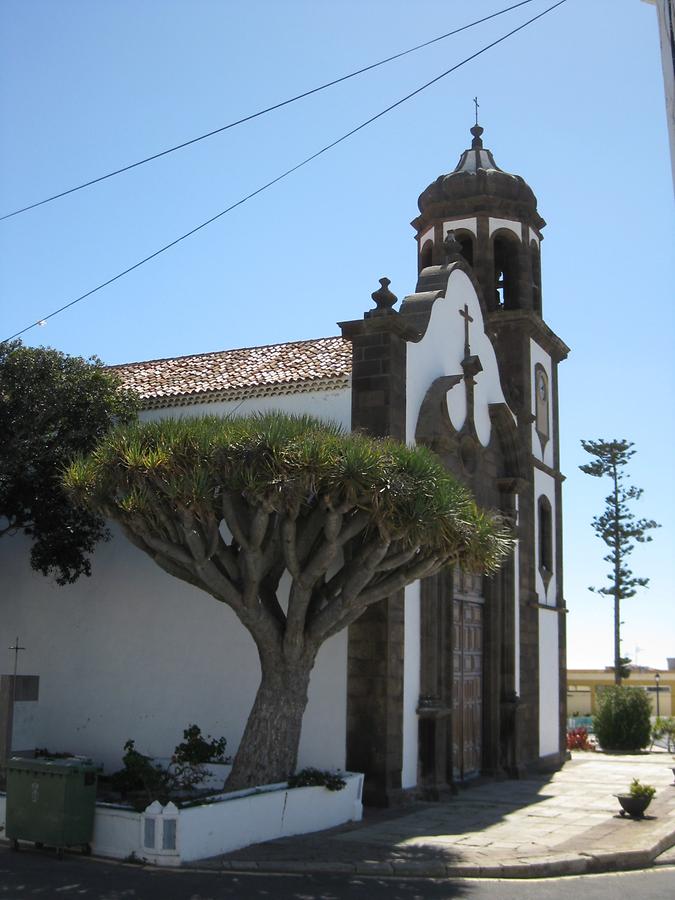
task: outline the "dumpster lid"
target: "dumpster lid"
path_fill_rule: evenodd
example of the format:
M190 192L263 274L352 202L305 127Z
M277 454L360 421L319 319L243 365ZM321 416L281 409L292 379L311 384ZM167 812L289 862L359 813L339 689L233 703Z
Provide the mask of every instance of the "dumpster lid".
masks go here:
M83 771L97 770L101 768L93 762L91 758L83 756L73 756L65 758L50 758L42 757L34 759L15 757L10 758L7 763L7 770L14 770L58 773L62 774Z

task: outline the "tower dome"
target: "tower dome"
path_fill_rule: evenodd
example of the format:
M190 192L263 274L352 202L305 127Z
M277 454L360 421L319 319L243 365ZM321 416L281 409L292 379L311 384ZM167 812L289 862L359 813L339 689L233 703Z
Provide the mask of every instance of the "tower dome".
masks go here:
M411 223L417 233L420 274L429 265L442 265L447 261L444 245L449 233L461 244L463 257L472 267L482 287L487 309L531 309L541 314L541 296L539 250L545 221L538 213L536 195L522 177L505 171L498 166L491 151L483 146L483 129L477 122L471 129L472 140L470 148L464 150L455 168L447 174L440 175L419 195L418 204L420 215Z
M445 208L450 208L454 213L476 211L484 207L496 212L498 208L502 214L510 218L514 215L518 218L527 217L538 230L545 226L545 222L537 213L537 201L533 191L521 176L508 173L498 166L491 151L483 147L482 135L485 130L479 125L475 125L470 129L473 136L471 147L463 151L456 167L452 172L440 176L422 192L418 200L421 220L442 215Z

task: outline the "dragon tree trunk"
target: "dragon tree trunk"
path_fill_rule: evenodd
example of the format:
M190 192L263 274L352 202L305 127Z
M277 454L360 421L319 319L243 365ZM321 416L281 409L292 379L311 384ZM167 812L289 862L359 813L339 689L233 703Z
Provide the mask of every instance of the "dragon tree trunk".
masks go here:
M226 790L231 791L285 781L295 772L303 715L307 704L310 675L315 661L315 653L301 655L290 662L280 653L265 653L259 648L262 671L261 680L252 709L233 763L232 771L226 783Z

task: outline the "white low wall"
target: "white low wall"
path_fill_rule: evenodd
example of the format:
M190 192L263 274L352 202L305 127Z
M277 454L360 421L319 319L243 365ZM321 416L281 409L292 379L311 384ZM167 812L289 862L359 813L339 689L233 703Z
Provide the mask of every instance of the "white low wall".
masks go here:
M362 796L363 774L345 773L346 787L340 791L330 791L323 787L287 788L285 783L215 796L198 806L179 809L171 802L164 807L156 801L142 813L110 804L97 803L96 809L92 850L97 855L121 859L132 857L162 866L178 866L182 863L217 855L276 838L315 832L363 818ZM0 825L5 825L5 797L0 794Z

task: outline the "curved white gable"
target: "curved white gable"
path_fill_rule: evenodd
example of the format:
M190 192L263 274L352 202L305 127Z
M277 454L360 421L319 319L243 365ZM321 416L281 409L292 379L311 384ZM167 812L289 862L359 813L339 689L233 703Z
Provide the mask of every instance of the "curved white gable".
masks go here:
M505 402L494 348L486 333L480 302L472 282L461 269L455 268L450 272L445 297L441 297L434 303L426 333L418 343L409 343L407 349L408 394L406 430L406 440L413 441L420 408L426 394L433 381L439 377L463 374L461 363L464 357L465 322L460 313L466 306L472 321L469 325L470 354L479 357L483 370L475 377L474 396L474 414L477 436L482 446L488 446L491 434L489 404ZM449 391L447 397L449 415L453 426L459 431L465 423L467 410L465 385L462 381Z

